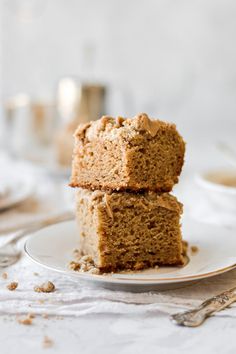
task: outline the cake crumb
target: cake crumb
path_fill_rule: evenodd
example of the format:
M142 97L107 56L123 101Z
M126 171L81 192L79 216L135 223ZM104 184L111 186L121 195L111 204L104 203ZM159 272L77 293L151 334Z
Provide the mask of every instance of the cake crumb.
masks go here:
M48 319L48 315L49 314L45 313L43 315L42 313L42 318L47 319Z
M81 266L79 262L73 261L72 260L69 264L69 268L72 270L77 271L79 271Z
M145 267L144 262L136 262L134 265L134 270L141 270Z
M25 325L32 325L33 319L35 317L34 315L29 313L27 316L27 317L20 319L18 319L18 323Z
M87 255L79 256L79 254L76 260L77 261L71 261L69 264L69 268L74 271L82 272L82 273L86 272L90 274L100 274L100 273L99 269L95 266L94 262L91 256Z
M44 348L48 348L52 347L54 343L52 339L47 336L44 336L43 342L43 346Z
M122 126L122 124L125 120L123 117L119 116L118 117L117 116L115 120L116 124L116 127L118 127Z
M50 281L48 281L44 283L39 286L35 286L34 289L35 292L42 293L40 292L47 293L54 292L55 290L55 285Z
M7 279L8 277L8 275L5 271L3 274L2 272L2 277L3 279Z
M16 289L18 286L18 282L12 282L8 284L7 287L8 290L12 291L16 290Z
M39 276L39 273L35 272L32 274L35 276Z
M194 254L198 253L199 249L198 247L193 245L193 246L190 247L192 255L193 254Z
M182 241L182 252L183 256L187 256L188 249L189 245L187 241L183 240Z
M45 302L45 300L41 299L37 301L41 304L44 304Z
M74 256L77 257L82 257L81 251L78 249L74 249L73 252Z

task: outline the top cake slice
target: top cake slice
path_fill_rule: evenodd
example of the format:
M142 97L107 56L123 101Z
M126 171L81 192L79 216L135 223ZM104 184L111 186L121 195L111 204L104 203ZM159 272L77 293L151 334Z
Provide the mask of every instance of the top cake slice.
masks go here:
M73 158L71 184L72 187L82 187L92 189L112 190L151 191L167 192L172 190L174 184L178 182L184 160L185 144L182 138L176 129L176 125L157 120L152 120L145 114L141 114L133 118L126 119L119 117L115 119L107 116L102 117L100 120L81 125L77 129L75 133L75 142Z

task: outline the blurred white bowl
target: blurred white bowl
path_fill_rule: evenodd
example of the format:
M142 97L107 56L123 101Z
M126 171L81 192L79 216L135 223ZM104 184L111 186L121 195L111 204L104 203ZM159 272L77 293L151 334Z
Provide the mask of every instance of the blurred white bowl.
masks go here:
M210 171L196 175L195 180L198 185L204 193L204 194L208 201L210 201L212 205L216 208L225 212L231 213L235 213L235 220L236 218L236 171L227 171L220 170L216 171Z

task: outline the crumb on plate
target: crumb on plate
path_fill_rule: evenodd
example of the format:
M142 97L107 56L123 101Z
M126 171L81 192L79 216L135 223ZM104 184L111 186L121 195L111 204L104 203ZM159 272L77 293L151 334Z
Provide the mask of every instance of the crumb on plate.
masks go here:
M185 256L187 255L189 245L187 241L183 240L182 241L182 246L183 252L182 250L183 256Z
M100 274L100 273L99 269L95 266L94 262L91 256L87 255L82 255L84 256L78 256L76 260L77 261L71 261L69 264L69 268L74 271L78 271L83 273L86 272L92 274Z
M193 246L190 247L191 251L192 254L196 254L199 250L199 248L198 247L193 245Z

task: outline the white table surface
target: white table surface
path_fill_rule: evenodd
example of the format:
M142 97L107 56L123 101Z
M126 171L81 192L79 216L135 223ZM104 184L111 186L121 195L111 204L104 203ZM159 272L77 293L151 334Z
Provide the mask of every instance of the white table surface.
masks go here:
M236 318L226 317L210 318L202 327L196 328L187 328L175 326L171 323L166 315L157 315L153 314L153 316L143 317L144 316L96 315L91 315L87 317L57 319L53 318L49 319L35 318L31 326L19 325L14 317L0 316L0 338L1 354L42 353L47 352L60 354L64 353L73 354L81 353L86 354L95 353L114 354L118 353L123 354L134 353L138 354L149 353L159 353L163 354L176 353L189 353L193 354L206 353L234 354L236 350L235 334L236 326ZM42 344L45 334L55 342L51 348L43 348Z
M130 353L140 354L147 353L155 353L166 354L171 353L212 354L210 353L232 354L236 354L236 317L227 312L218 317L213 317L207 320L204 325L198 328L189 328L179 327L171 323L167 314L157 312L157 313L141 315L115 314L92 314L76 317L65 317L61 318L53 317L46 319L41 316L36 316L30 326L23 325L18 323L16 316L12 315L0 314L0 354L9 354L42 353L46 352L62 354L93 353L114 354L119 353L123 354ZM51 348L43 348L43 341L45 335L54 341Z

